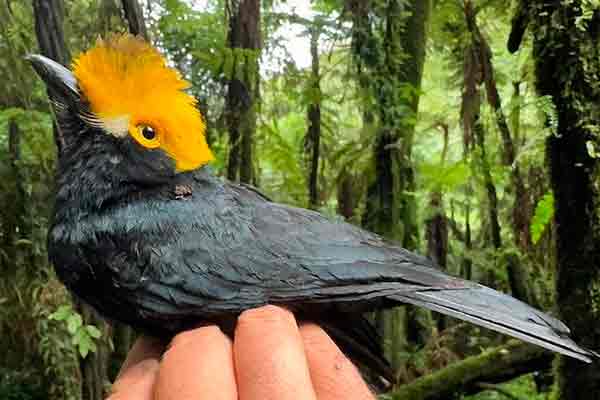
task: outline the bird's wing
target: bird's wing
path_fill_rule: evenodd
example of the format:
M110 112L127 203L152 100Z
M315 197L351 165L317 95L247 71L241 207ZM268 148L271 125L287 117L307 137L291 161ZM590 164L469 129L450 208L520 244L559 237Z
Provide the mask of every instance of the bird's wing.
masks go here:
M175 248L171 243L163 250L171 253L161 255L162 268L150 288L159 297L176 303L179 310L197 307L208 313L236 312L269 303L286 305L296 310L347 311L355 312L401 303L410 303L478 324L583 360L589 360L592 353L579 347L568 338L569 330L563 323L509 296L477 284L450 276L435 268L429 260L409 252L373 234L341 221L333 221L316 212L273 203L254 191L235 185L223 185L218 192L199 201L207 204L191 204L191 209L196 215L179 214L197 228L182 233Z

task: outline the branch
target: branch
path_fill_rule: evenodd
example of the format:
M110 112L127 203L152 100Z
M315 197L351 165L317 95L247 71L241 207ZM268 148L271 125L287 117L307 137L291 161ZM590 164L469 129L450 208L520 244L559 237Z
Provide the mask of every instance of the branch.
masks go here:
M482 381L493 383L503 382L534 371L550 368L553 355L538 347L518 341L512 340L506 344L487 351L479 355L470 357L450 365L438 371L421 377L403 386L391 393L392 399L401 400L431 400L450 397L453 393L460 392L476 393L483 389L477 384Z
M518 3L511 21L511 29L507 43L507 47L510 53L515 53L519 48L521 44L530 19L529 15L528 8L525 1L521 0Z
M147 41L149 41L149 37L147 29L144 20L142 9L139 2L136 0L122 0L122 6L129 28L129 32L134 35L138 35L142 37Z

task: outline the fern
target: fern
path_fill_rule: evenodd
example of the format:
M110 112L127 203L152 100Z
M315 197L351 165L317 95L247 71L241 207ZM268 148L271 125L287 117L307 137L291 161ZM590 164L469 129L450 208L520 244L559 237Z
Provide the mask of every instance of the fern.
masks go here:
M532 242L536 244L539 240L544 232L546 227L550 222L554 215L554 198L552 193L548 192L541 198L536 207L534 215L531 221L530 228Z

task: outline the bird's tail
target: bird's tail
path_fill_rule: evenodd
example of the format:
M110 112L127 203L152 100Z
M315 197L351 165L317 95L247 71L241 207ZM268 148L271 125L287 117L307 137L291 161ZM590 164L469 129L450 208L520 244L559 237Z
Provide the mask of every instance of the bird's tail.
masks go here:
M569 338L569 329L560 321L535 309L528 305L507 295L481 285L468 288L436 289L429 289L406 292L389 296L390 300L416 305L489 328L497 331L566 355L588 362L595 358L600 358L599 354L581 347Z

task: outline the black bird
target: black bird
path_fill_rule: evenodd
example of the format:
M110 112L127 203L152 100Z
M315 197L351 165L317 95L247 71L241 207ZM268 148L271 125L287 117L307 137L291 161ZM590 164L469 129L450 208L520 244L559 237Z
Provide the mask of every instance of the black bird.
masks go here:
M509 296L472 282L452 277L435 268L430 261L376 235L349 224L332 220L316 212L275 203L250 186L231 183L214 176L207 164L213 157L204 139L204 125L191 97L183 91L187 85L157 51L140 39L121 34L102 41L75 60L73 72L40 55L28 57L50 90L65 145L60 152L56 176L57 188L54 214L48 237L49 255L60 278L71 291L105 315L153 335L170 335L194 325L200 320L225 324L245 310L270 303L290 308L299 318L310 319L324 326L351 358L380 375L393 380L372 326L363 318L362 313L407 303L420 306L504 333L587 362L598 355L579 346L569 338L569 329L561 322Z

